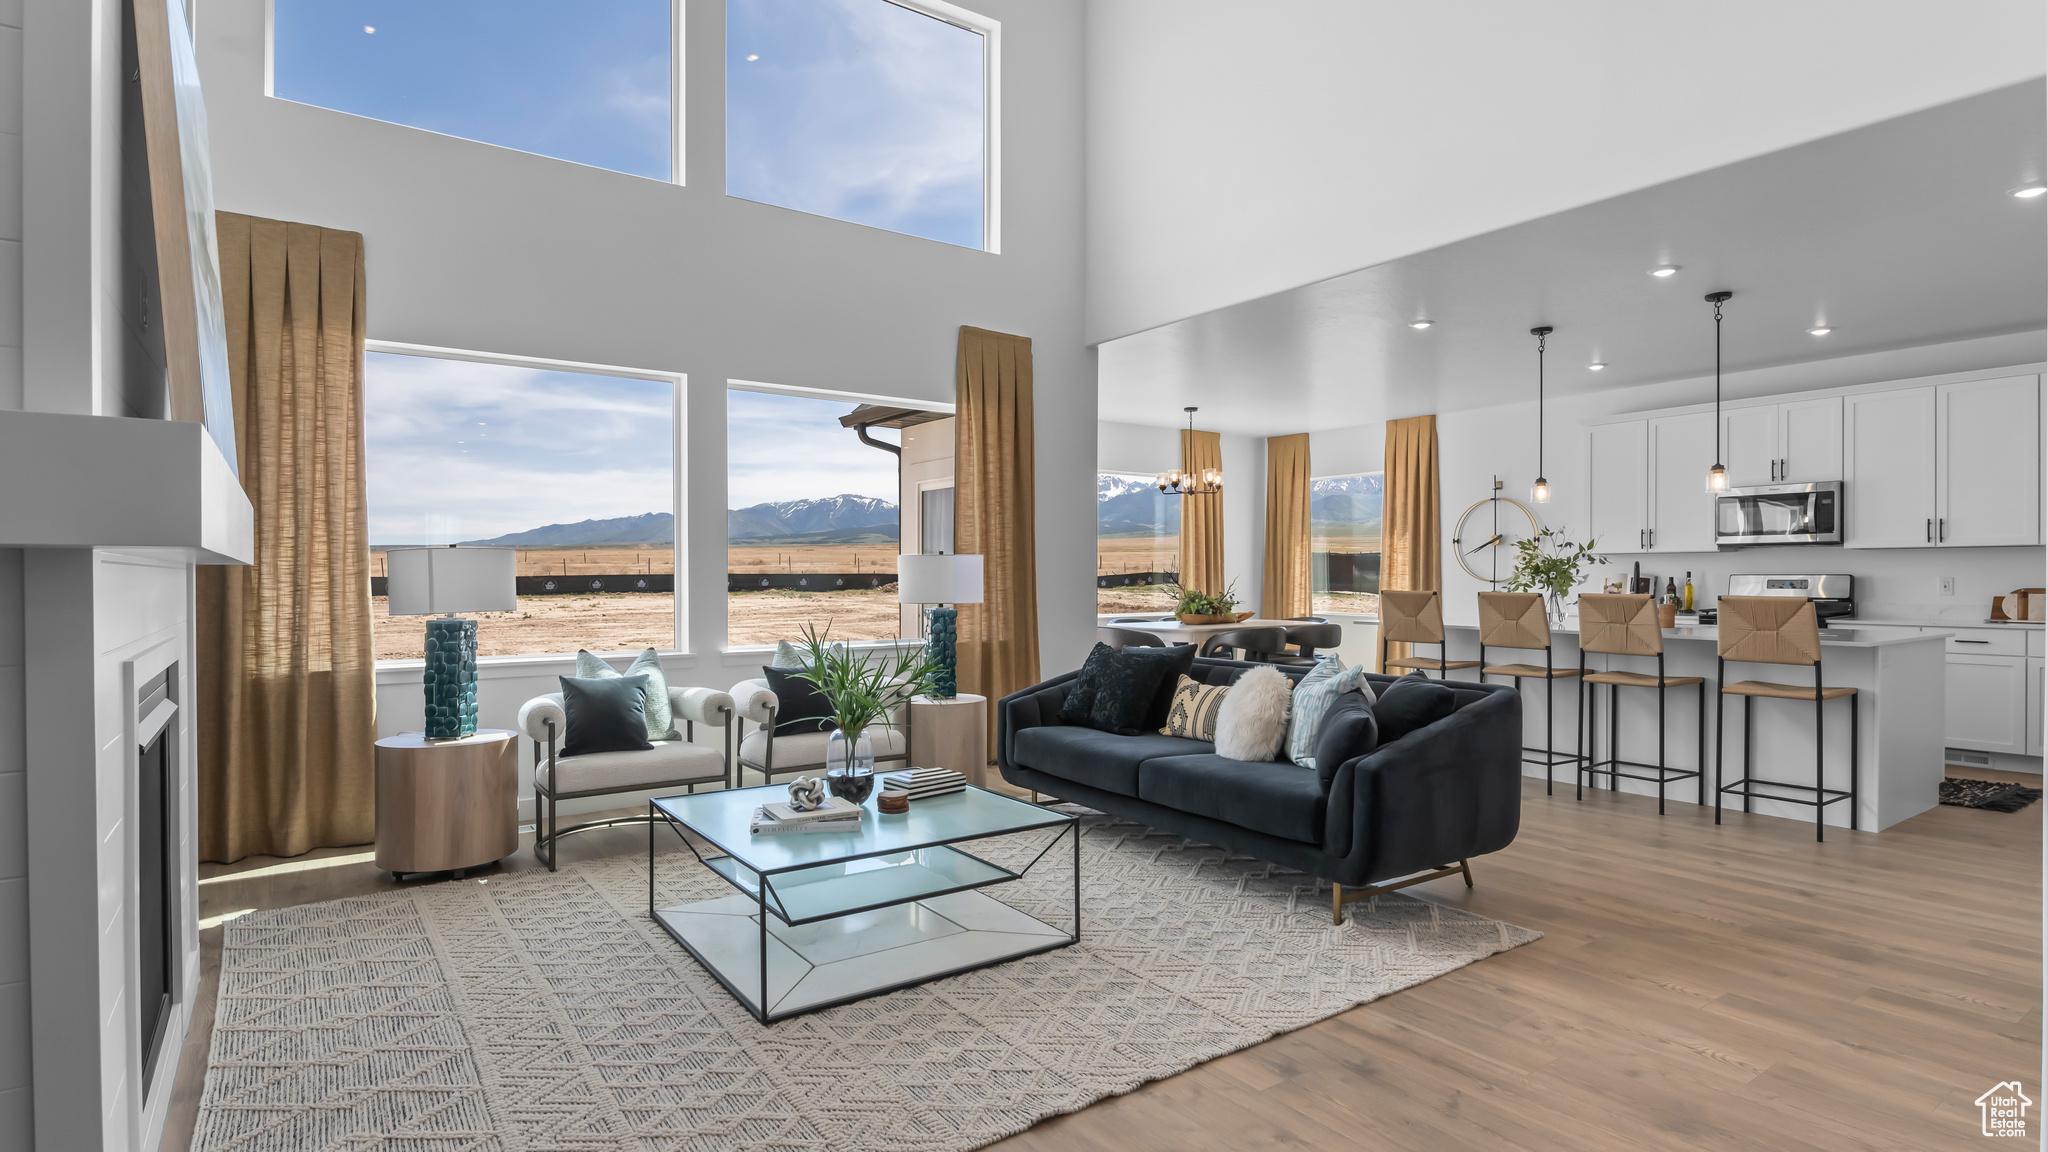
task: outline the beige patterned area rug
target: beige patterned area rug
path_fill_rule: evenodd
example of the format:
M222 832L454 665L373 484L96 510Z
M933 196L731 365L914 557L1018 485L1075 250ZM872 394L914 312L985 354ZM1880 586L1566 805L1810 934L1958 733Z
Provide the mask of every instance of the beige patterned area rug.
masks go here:
M205 1152L603 1149L964 1151L1538 938L1540 933L1396 894L1354 904L1345 926L1329 924L1327 887L1304 875L1090 814L1082 841L1082 943L767 1026L758 1023L647 916L646 859L627 857L251 914L227 924L212 1054L192 1148ZM1071 848L1060 843L1022 881L983 890L1056 926L1070 917ZM663 857L663 904L715 897L733 891L687 854ZM981 842L984 855L1018 865L1037 852L1049 832Z

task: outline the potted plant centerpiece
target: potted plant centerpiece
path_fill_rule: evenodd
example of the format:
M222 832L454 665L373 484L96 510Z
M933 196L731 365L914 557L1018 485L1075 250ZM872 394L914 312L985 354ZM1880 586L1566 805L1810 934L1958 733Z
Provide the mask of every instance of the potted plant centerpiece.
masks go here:
M1554 628L1564 625L1568 595L1589 576L1594 566L1606 564L1605 558L1594 553L1595 539L1577 545L1566 538L1563 530L1544 527L1533 536L1515 541L1516 563L1506 582L1509 591L1544 593Z
M1181 623L1191 625L1230 623L1249 618L1253 613L1236 613L1236 601L1233 580L1221 595L1213 595L1199 590L1183 588L1177 585L1169 585L1168 590L1177 596L1176 615Z
M807 624L803 626L801 644L806 666L793 674L812 683L832 708L834 729L828 737L826 782L832 793L858 804L864 802L874 786L875 755L868 730L877 726L886 731L894 728L894 713L916 697L935 694L934 683L941 666L922 646L897 648L893 653L856 653L848 644L828 644L825 634Z

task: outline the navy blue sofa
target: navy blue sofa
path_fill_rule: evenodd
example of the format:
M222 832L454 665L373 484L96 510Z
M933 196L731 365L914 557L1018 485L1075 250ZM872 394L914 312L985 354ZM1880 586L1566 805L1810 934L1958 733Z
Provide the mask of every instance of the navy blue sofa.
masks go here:
M1471 885L1469 858L1504 849L1519 831L1522 717L1519 694L1507 686L1450 682L1457 708L1451 715L1349 760L1308 770L1290 763L1255 763L1219 757L1210 743L1153 733L1125 736L1061 722L1061 705L1073 672L1006 696L999 703L997 760L1006 781L1164 831L1330 879L1335 920L1348 900L1460 872ZM1190 676L1203 683L1226 684L1256 664L1199 657ZM1393 682L1391 677L1367 674L1376 691ZM1297 681L1307 669L1280 667Z

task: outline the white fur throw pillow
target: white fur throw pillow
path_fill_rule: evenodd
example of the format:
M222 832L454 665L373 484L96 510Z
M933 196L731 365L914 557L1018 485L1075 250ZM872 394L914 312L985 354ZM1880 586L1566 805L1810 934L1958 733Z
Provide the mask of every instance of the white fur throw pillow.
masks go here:
M1218 712L1216 723L1216 753L1227 758L1249 761L1273 761L1278 753L1287 733L1293 683L1276 668L1268 666L1249 670L1230 688Z

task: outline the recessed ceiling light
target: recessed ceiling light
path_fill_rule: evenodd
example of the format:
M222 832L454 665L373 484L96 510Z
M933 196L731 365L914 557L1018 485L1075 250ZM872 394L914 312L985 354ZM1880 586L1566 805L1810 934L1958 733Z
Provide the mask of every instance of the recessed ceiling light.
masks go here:
M1607 365L1603 362L1595 362L1588 365L1588 371L1603 371Z
M1426 319L1420 319L1409 322L1409 326L1414 329L1421 330L1426 329L1432 326L1433 321Z
M369 25L365 25L363 31L367 34L374 34L376 31L376 27Z
M1663 265L1649 270L1649 274L1658 278L1667 278L1676 274L1679 270L1679 266L1673 265Z
M2032 199L2048 193L2048 185L2038 181L2033 181L2009 190L2009 195L2023 199Z
M1814 336L1824 336L1829 334L1832 330L1831 326L1821 325L1808 329L1808 334Z
M759 60L759 54L751 54L746 57L747 62L754 62Z

